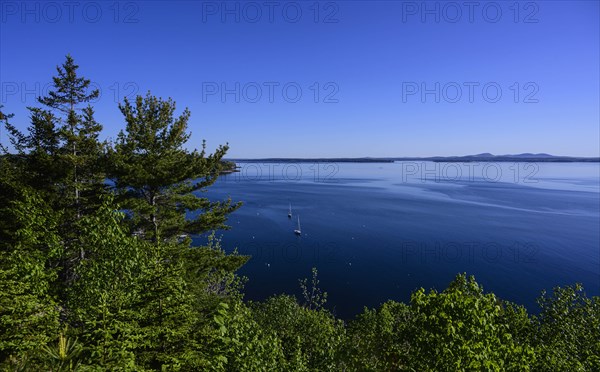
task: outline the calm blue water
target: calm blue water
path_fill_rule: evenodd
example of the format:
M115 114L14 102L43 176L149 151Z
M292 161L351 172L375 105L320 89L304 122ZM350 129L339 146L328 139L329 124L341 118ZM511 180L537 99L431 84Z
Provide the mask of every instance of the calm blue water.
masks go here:
M492 291L502 298L525 305L532 313L537 311L535 300L542 289L581 282L589 295L600 295L600 163L478 163L442 163L398 162L393 163L326 163L278 164L240 163L241 172L224 176L205 194L212 199L231 197L234 201L244 201L244 206L229 217L230 231L220 231L224 248L253 256L239 273L249 278L245 291L247 300L261 300L278 293L299 294L298 279L310 276L311 267L317 267L322 288L329 293L328 307L341 317L348 318L362 311L364 306L375 307L389 299L408 301L411 292L418 287L444 289L458 272L475 275L486 291ZM303 235L298 237L293 234L299 214ZM291 201L294 218L286 217ZM205 243L205 237L196 237L195 244Z

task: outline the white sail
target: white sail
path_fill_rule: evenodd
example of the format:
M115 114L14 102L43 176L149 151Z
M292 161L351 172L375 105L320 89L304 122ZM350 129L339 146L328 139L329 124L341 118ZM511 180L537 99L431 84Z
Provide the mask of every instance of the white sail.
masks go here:
M294 230L294 233L298 235L302 234L301 233L300 220L298 215L298 225L296 230Z

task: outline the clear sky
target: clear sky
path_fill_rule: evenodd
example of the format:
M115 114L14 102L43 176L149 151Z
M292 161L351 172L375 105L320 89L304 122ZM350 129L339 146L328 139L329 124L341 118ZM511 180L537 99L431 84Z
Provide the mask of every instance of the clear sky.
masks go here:
M217 2L209 1L106 1L90 2L0 1L0 63L1 101L6 111L15 113L14 123L23 130L28 124L27 106L36 106L35 95L43 92L67 52L73 55L82 73L100 87L102 95L95 106L106 137L113 137L125 125L116 103L124 97L147 93L175 99L179 111L188 106L191 111L191 147L198 147L205 138L210 149L228 141L231 147L229 157L335 157L463 155L487 152L498 154L544 152L558 155L600 156L600 29L599 1L440 1L300 1Z

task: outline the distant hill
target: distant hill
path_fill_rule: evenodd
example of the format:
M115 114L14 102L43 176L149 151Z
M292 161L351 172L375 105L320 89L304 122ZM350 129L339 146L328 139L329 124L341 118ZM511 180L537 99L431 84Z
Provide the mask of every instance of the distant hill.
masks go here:
M507 155L501 155L501 157L523 158L556 158L557 156L552 155L544 153L533 154L531 153L521 153L523 154Z
M304 162L315 163L319 162L326 163L342 162L355 163L387 163L397 161L422 161L445 162L600 162L600 158L596 157L580 157L556 156L545 153L529 153L498 155L494 155L490 153L480 153L480 154L460 156L449 156L445 157L441 156L427 157L383 157L377 158L373 157L351 158L272 158L252 159L248 158L228 159L233 162L254 162L277 163L295 163Z
M439 157L431 157L419 158L419 160L441 162L600 162L600 158L556 156L545 153L525 153L517 154L495 155L488 153L481 153L481 154L461 156ZM406 160L414 160L414 158L393 158L397 161Z

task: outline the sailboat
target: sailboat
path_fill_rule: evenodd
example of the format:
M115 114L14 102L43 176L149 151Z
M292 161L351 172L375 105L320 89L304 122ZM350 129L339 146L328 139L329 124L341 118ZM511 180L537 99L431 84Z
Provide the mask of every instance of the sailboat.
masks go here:
M300 222L299 215L298 217L298 224L297 229L294 230L294 233L297 235L301 235L301 231Z
M289 207L288 218L291 218L292 217L292 213L291 204L290 202Z

